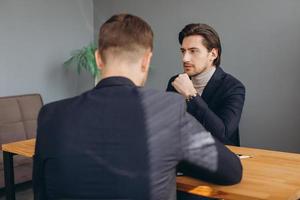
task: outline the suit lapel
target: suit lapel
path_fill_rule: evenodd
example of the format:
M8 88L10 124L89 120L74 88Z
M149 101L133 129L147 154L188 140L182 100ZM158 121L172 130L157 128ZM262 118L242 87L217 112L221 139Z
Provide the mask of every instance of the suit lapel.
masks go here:
M211 102L211 97L212 99L213 93L214 95L217 89L220 85L225 74L221 67L217 67L216 70L211 78L204 89L202 95L202 97L206 103Z

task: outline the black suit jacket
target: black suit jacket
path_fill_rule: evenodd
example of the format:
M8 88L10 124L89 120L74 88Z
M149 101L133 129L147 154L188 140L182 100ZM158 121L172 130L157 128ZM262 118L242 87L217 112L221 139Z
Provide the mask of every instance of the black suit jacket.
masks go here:
M191 163L199 176L199 178L219 184L232 184L241 180L242 170L239 159L225 147L211 136L192 116L187 113L184 99L179 95L136 87L129 79L121 77L112 77L104 79L93 89L79 96L48 104L41 109L38 120L38 127L34 163L33 180L35 199L41 200L54 199L80 199L123 200L127 199L138 200L169 200L176 198L175 168L179 162L184 161Z
M224 72L221 67L217 67L213 75L209 81L202 94L202 96L198 96L191 101L187 102L187 108L188 112L194 116L201 124L217 138L222 142L226 144L240 146L239 133L239 128L238 128L244 103L245 97L245 88L243 84L238 80L229 74ZM176 75L170 79L168 84L167 91L177 92L171 84L178 75Z

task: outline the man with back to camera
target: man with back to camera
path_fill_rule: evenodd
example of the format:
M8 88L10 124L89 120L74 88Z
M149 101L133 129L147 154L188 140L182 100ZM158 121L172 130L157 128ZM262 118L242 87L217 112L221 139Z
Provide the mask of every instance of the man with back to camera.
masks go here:
M185 97L187 101L187 111L191 114L215 137L225 144L239 146L240 144L238 127L245 99L245 88L243 84L231 75L224 72L220 65L222 48L218 34L213 28L206 24L187 24L179 34L179 41L181 48L182 58L184 73L175 76L170 79L168 84L167 91L173 91L178 93Z
M150 26L139 17L128 14L119 14L111 17L101 26L99 36L98 49L95 54L97 63L102 72L102 79L95 88L75 97L51 103L44 106L39 113L33 176L34 193L37 200L67 199L154 200L176 200L176 184L175 167L181 161L185 161L191 164L203 180L226 185L238 183L242 176L242 167L239 159L221 143L212 137L186 110L185 100L179 95L146 89L143 86L147 78L153 47L153 33Z

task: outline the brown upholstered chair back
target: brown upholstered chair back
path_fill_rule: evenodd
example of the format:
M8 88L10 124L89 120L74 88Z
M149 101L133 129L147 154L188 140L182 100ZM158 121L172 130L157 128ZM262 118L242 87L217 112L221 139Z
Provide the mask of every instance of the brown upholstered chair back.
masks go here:
M15 141L27 139L35 137L36 133L37 122L37 118L39 111L43 104L40 94L28 94L30 95L25 95L6 97L0 97L0 142L1 144Z

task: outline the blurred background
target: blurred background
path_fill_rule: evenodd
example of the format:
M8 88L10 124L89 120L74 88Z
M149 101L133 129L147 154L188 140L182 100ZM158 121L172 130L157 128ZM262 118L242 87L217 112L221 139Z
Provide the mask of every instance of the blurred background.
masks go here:
M29 93L40 93L43 97L45 103L77 95L94 86L94 78L88 73L83 71L79 76L75 69L63 67L63 63L69 58L72 51L83 47L97 40L97 35L100 25L106 21L111 15L122 12L138 15L147 21L152 27L155 35L154 52L149 79L146 87L164 90L170 77L182 71L178 39L178 33L187 23L206 23L214 27L220 35L223 49L221 66L227 72L233 75L243 82L246 88L246 100L240 126L241 145L245 146L300 153L300 117L299 113L300 101L299 89L300 61L299 51L300 43L300 1L296 0L190 0L186 1L174 0L58 0L0 0L0 96L5 96Z

